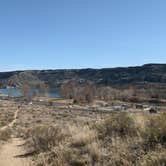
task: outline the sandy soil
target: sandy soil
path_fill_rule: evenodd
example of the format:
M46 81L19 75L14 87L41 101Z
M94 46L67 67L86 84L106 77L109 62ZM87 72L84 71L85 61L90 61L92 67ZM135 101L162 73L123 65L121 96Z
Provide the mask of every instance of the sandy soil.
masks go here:
M30 166L30 159L26 158L18 157L21 155L25 153L22 146L21 145L25 142L19 138L13 138L11 141L3 145L0 151L0 166Z

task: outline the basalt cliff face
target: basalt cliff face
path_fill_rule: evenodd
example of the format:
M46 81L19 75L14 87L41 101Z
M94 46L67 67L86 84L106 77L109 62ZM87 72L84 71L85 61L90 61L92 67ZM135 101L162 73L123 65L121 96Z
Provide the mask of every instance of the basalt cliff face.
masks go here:
M74 69L68 70L70 69L62 70L37 70L25 71L5 72L1 72L0 75L0 88L8 86L19 87L23 84L29 82L30 82L34 84L38 84L39 82L44 81L48 86L52 88L56 88L60 86L63 82L72 79L77 79L75 80L81 81L88 80L92 82L96 85L107 86L111 86L119 88L123 87L127 87L132 85L137 86L152 85L157 87L160 86L166 87L166 64L145 64L147 65L132 67L121 67L115 68L93 69Z

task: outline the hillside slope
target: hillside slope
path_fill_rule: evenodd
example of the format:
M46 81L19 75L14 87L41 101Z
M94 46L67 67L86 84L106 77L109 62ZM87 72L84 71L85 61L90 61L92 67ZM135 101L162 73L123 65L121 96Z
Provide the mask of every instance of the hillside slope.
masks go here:
M77 69L67 70L69 69L63 70L37 70L25 71L5 72L1 72L0 75L0 87L13 86L18 87L25 82L33 82L33 84L36 84L41 81L45 81L50 87L57 87L61 85L65 80L73 79L82 80L89 80L93 82L94 84L108 86L106 85L120 87L134 85L141 86L147 84L151 84L156 85L165 86L166 82L166 64L145 64L147 65L132 67L122 67L116 68L94 69Z

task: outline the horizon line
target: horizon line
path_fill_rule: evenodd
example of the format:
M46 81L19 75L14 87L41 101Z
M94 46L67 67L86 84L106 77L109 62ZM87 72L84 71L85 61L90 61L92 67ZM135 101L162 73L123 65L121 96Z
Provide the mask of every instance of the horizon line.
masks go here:
M45 70L43 71L56 70L84 70L89 69L94 70L107 69L122 68L138 67L141 67L147 65L166 65L166 63L144 63L146 64L134 65L119 66L105 67L95 67L97 68L93 67L95 68L91 67L87 67L73 68L47 68L43 69L45 68L41 69L20 69L12 70L0 71L0 73L4 73L17 72L33 71L41 71Z

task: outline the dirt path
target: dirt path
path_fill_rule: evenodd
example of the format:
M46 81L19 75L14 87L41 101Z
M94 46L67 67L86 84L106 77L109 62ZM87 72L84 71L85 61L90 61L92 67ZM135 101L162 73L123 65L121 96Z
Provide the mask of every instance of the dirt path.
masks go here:
M12 138L12 139L1 147L0 152L0 166L28 166L32 165L29 163L31 163L29 158L27 158L21 157L26 153L23 147L24 141L20 138ZM9 124L8 125L1 128L0 127L0 131L3 131L8 129L9 128L13 127L13 125L17 122L18 114L20 110L18 108L15 113L13 119L13 121Z
M19 114L20 109L17 109L15 112L13 117L13 121L7 125L1 128L0 127L0 131L5 130L8 128L13 126L16 122L18 117L18 112Z
M18 138L13 138L11 141L4 145L2 147L0 151L0 166L30 166L30 159L26 158L24 158L18 157L21 155L25 153L25 151L24 151L22 146L21 145L25 142Z

